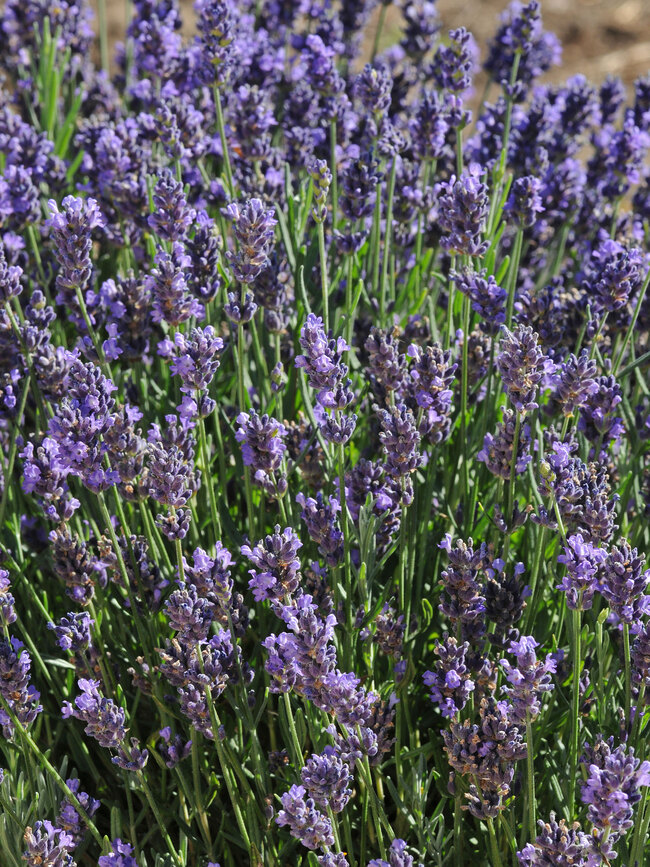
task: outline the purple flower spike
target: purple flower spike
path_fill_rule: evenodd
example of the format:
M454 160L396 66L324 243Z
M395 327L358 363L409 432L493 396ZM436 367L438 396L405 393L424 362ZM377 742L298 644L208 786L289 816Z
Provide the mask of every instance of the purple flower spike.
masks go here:
M634 756L634 747L627 748L622 744L613 750L613 738L606 742L600 736L593 748L586 744L585 754L581 760L588 767L588 778L581 790L581 801L588 806L588 816L593 825L601 831L609 831L617 835L625 834L633 825L633 808L641 799L640 788L650 786L650 762L646 761L642 762Z
M98 867L138 867L135 857L133 857L133 847L118 838L111 843L111 852L107 855L101 856L98 860Z
M522 636L519 640L511 642L509 649L516 659L516 664L512 665L508 660L501 660L501 665L511 686L503 687L503 691L511 700L513 709L512 718L525 725L527 719L534 720L539 715L541 708L540 698L543 693L551 691L553 687L551 676L556 670L556 661L549 653L544 662L537 660L536 653L538 642L531 636Z
M273 209L266 209L261 199L254 198L247 201L242 205L234 203L223 209L223 214L233 221L233 230L239 245L238 250L234 252L228 251L226 255L236 280L249 285L267 268L274 238L274 228L277 223Z
M310 798L305 798L306 790L304 786L293 785L290 790L281 796L282 808L276 818L276 823L281 826L288 825L291 835L297 839L307 848L313 850L325 846L334 846L334 839L331 824L325 815L316 809L314 801Z
M430 688L430 698L439 708L444 717L452 718L464 707L475 687L465 662L465 657L469 649L469 642L459 645L455 638L447 635L441 643L437 641L434 651L439 658L436 663L433 671L426 671L423 676L424 683Z
M580 610L587 610L591 608L594 594L596 589L599 572L606 558L606 551L595 546L578 533L569 537L563 554L558 557L558 561L566 566L567 572L558 588L566 592L566 601L569 608Z
M33 827L27 827L24 836L26 850L23 854L23 859L29 867L40 867L45 864L49 867L71 867L74 863L70 854L76 846L72 836L60 828L54 827L50 821L36 821Z
M512 333L504 325L499 355L497 357L496 364L503 381L504 390L518 412L522 413L535 409L538 405L535 401L538 389L542 383L545 375L552 372L553 364L539 347L537 334L528 326L517 326Z
M477 164L473 164L458 178L454 175L441 187L438 202L438 220L443 233L441 245L449 253L478 257L484 255L489 246L487 241L481 241L480 236L485 227L489 209L489 199L486 185L480 180L483 170Z

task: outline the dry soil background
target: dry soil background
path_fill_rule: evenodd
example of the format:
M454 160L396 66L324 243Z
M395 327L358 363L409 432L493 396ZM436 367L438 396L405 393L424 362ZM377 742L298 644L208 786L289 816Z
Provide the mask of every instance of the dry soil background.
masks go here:
M619 75L628 86L639 76L650 70L650 0L541 0L545 26L556 33L563 45L563 66L547 76L552 81L560 81L573 74L581 72L595 82L600 82L609 74ZM446 28L464 25L471 30L482 48L497 26L499 14L508 5L504 0L439 0L438 5ZM127 0L106 0L111 41L124 39ZM399 12L391 9L384 32L383 45L396 38L399 24ZM191 32L193 23L192 4L182 0L187 33ZM369 27L369 41L373 37L376 15Z

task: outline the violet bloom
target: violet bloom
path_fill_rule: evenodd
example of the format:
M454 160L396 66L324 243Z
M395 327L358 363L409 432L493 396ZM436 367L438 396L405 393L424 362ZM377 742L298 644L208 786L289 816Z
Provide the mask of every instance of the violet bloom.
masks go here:
M204 308L191 293L188 284L189 272L192 262L181 243L177 242L171 245L171 254L163 249L157 253L154 261L157 267L144 277L144 287L153 298L152 315L153 322L158 323L164 321L170 325L176 327L193 316L201 319L204 313Z
M486 186L480 179L483 172L480 166L473 164L457 178L455 174L450 177L449 181L441 185L438 200L438 221L442 232L441 245L448 253L480 257L487 251L489 245L487 241L481 241L481 234L485 228L489 209L489 198Z
M61 803L56 822L58 828L59 827L73 838L75 848L81 843L86 833L86 827L85 822L67 797ZM91 819L100 807L100 801L93 798L85 792L80 791L80 779L73 778L66 780L66 784L76 797L87 814Z
M586 270L583 287L598 308L603 311L614 312L625 307L629 299L634 296L642 281L645 258L641 250L635 247L629 248L608 237L594 249Z
M488 58L483 66L493 80L507 87L509 83L515 59L518 55L519 61L516 81L527 89L536 78L552 66L560 62L561 46L554 34L544 32L542 28L540 4L537 0L533 0L524 6L517 0L513 1L501 16L502 24L491 43Z
M492 698L483 698L480 703L480 721L478 725L467 720L452 723L450 729L441 731L444 742L444 748L453 772L469 777L472 782L466 795L469 812L478 819L495 818L505 807L512 790L515 762L526 758L527 752L520 725L512 719L512 708L506 701L497 702Z
M386 393L400 390L405 377L405 356L399 352L398 342L391 331L378 328L373 326L364 344L364 348L368 354L368 370L374 391L381 397Z
M525 605L525 598L530 592L530 588L522 585L519 577L525 570L524 564L520 562L515 564L512 576L506 573L504 560L497 558L485 570L487 577L484 587L485 601L485 612L487 619L496 625L495 633L491 635L490 642L501 644L514 625L521 618Z
M348 786L353 780L349 767L340 757L333 747L327 746L321 755L313 754L307 761L301 772L301 778L310 798L320 807L326 811L330 807L335 814L340 812L345 808L353 792Z
M578 409L584 406L590 396L599 389L595 377L597 368L595 360L591 359L588 349L583 349L578 359L574 354L570 354L558 369L553 397L565 416L570 416Z
M459 539L452 549L451 534L447 534L439 546L447 552L450 566L441 573L443 594L440 606L441 611L450 619L457 631L460 631L462 638L471 642L483 635L485 628L484 618L485 608L485 600L478 579L478 572L489 565L487 546L483 542L475 551L471 537L466 543Z
M505 323L507 292L503 287L499 286L492 275L487 275L487 270L475 271L469 267L456 271L451 271L450 276L459 291L470 298L472 309L481 316L480 326L482 331L491 335L498 333L499 326Z
M54 827L50 820L36 821L33 827L26 827L24 835L24 840L27 848L23 855L23 859L29 867L41 867L45 865L53 867L73 867L74 863L71 853L75 847L73 837L61 828Z
M165 613L172 629L178 632L178 638L180 642L198 642L207 638L214 616L214 606L209 600L198 595L195 585L179 582L179 586L171 593L166 602Z
M517 326L512 333L504 325L500 349L496 362L497 369L501 375L505 392L519 413L524 413L537 407L536 399L538 390L546 375L552 371L553 366L551 361L542 351L538 343L538 335L528 326Z
M91 627L94 623L87 612L76 613L71 611L67 617L63 617L58 624L48 623L47 627L55 632L57 639L57 644L64 650L70 650L76 653L87 649L91 643Z
M343 555L343 535L338 524L337 513L341 511L341 507L337 499L332 495L327 503L319 490L315 499L311 497L306 497L300 492L296 497L296 501L302 508L301 517L305 522L311 539L316 542L320 553L330 567L336 567L340 562Z
M66 479L71 471L71 466L68 458L56 440L46 436L36 448L28 441L20 455L24 460L24 474L22 488L25 493L34 493L40 498L43 511L50 520L58 522L69 520L81 503L70 495Z
M56 302L74 311L79 323L83 323L76 295L76 288L84 293L89 283L92 270L92 264L90 255L92 247L92 231L97 228L104 228L105 222L97 202L92 198L84 199L68 196L63 199L61 212L53 199L48 201L51 216L48 222L54 246L54 252L60 267L56 283L57 291Z
M19 722L24 726L31 724L42 710L42 706L38 704L40 694L29 682L31 666L31 655L23 649L23 644L16 638L0 638L0 693ZM0 707L0 724L7 739L13 737L14 723L4 709Z
M446 440L450 432L454 377L458 366L452 362L451 350L444 350L437 342L423 348L411 343L406 354L413 360L409 372L409 391L419 410L423 411L418 429L420 434L432 444L436 445Z
M565 591L567 606L574 610L587 610L591 608L600 570L606 558L606 551L593 545L590 541L584 539L582 534L578 533L568 537L564 552L558 558L558 562L566 566L566 574L557 588Z
M425 685L429 687L431 701L436 704L444 717L452 718L463 709L475 687L465 660L469 647L469 642L463 642L460 646L454 637L446 635L441 643L436 641L434 652L439 658L433 669L425 672L423 678Z
M538 821L540 832L533 843L529 843L520 851L516 852L520 867L549 867L553 865L574 865L574 867L588 867L589 861L589 856L592 851L590 836L580 830L580 825L576 822L568 826L563 818L559 823L555 820L555 815L552 811L548 822Z
M444 44L439 45L434 56L430 69L432 75L438 87L443 90L447 90L457 94L462 94L470 87L476 59L478 55L478 48L472 35L465 27L449 30L449 40Z
M617 414L616 409L622 402L623 398L621 387L613 375L605 375L595 378L595 388L585 400L579 417L578 428L592 444L600 444L601 454L594 457L600 458L603 451L607 449L610 443L617 441L626 432L622 417Z
M198 17L197 28L200 34L198 39L200 63L199 68L199 78L205 85L223 86L228 80L233 62L233 43L235 28L234 18L229 2L221 2L221 0L202 0L197 6Z
M162 239L169 242L183 241L196 216L196 211L188 206L182 184L176 180L169 170L165 170L159 177L153 192L153 201L154 209L148 218L148 227Z
M496 476L506 480L510 479L516 420L516 413L512 410L506 408L503 412L503 421L498 423L495 434L488 433L485 435L483 447L477 456L478 460L484 462L491 473ZM522 424L520 428L515 466L515 475L521 475L532 459L530 455L530 447L531 437L529 424Z
M266 414L260 416L252 408L249 413L241 412L236 419L239 426L234 436L242 446L242 456L244 465L252 468L254 481L272 497L283 497L287 490L286 474L280 472L286 449L285 439L287 432L283 424Z
M368 153L350 161L341 173L339 194L340 198L339 206L342 214L351 222L364 219L373 213L376 200L376 189L383 176L378 169L379 164L373 159L372 154Z
M315 808L315 802L310 798L305 798L306 790L304 786L293 785L290 790L281 796L282 808L276 818L276 823L281 826L287 825L292 836L301 842L306 848L314 850L325 846L329 847L334 845L334 838L331 824L327 817Z
M304 369L308 377L309 385L317 391L317 399L318 405L315 409L318 424L326 440L337 443L345 443L352 435L356 421L355 415L345 417L342 413L354 400L354 394L350 387L351 381L348 377L348 368L342 361L342 354L350 348L342 337L330 341L325 333L322 318L309 313L301 329L300 344L304 354L295 357L295 366Z
M356 77L353 87L354 94L361 102L364 108L376 116L381 115L387 111L391 104L392 76L389 70L384 66L374 67L367 63L361 73Z
M179 763L190 755L192 746L192 740L185 742L178 733L172 737L171 728L168 726L160 730L159 734L163 742L159 745L159 750L165 764L169 769L173 769Z
M650 569L645 569L645 556L630 546L624 538L620 543L611 547L603 561L599 574L599 589L617 620L625 624L639 626L642 615L650 612L650 598L645 593L650 579Z
M414 860L412 856L408 854L406 842L399 837L391 841L388 852L388 861L381 859L373 859L368 862L368 867L414 867Z
M82 693L76 697L73 704L65 701L62 708L62 715L65 720L72 716L85 723L85 732L96 740L101 746L112 749L118 749L126 737L127 731L125 724L125 711L114 703L112 699L105 698L99 691L100 682L96 680L78 679L78 685Z
M504 207L504 211L518 228L523 229L532 227L537 219L536 215L544 211L541 194L542 186L540 179L532 176L525 176L514 180L508 198Z
M627 749L623 743L613 750L613 737L606 742L599 736L594 747L585 744L585 754L581 760L588 768L588 777L581 790L581 800L588 808L588 816L593 825L603 832L608 831L618 836L626 833L633 825L633 811L635 806L641 799L640 789L650 785L650 762L635 758L633 746Z
M292 595L298 588L300 583L300 561L296 555L302 544L292 528L287 528L281 532L280 526L276 524L274 533L267 536L252 548L248 545L241 546L241 552L256 568L248 571L253 577L248 583L257 602L267 599L282 600L287 594Z
M125 843L118 838L112 841L111 848L111 852L107 855L100 856L98 860L98 867L138 867L135 857L133 856L134 848L129 844Z
M212 325L204 328L192 328L189 334L175 333L172 341L168 337L158 345L158 354L170 360L170 367L173 374L179 376L182 382L181 391L187 394L193 394L207 389L220 365L219 353L224 349L224 342L216 333Z
M0 569L0 629L6 628L18 618L15 609L15 599L10 591L11 583L9 579L9 574L5 569Z
M549 653L545 661L537 660L536 651L539 643L531 636L522 636L519 640L510 642L509 650L516 658L516 664L512 665L508 660L502 659L501 665L511 686L503 688L503 692L509 697L512 704L512 718L524 725L527 720L534 721L541 711L541 697L543 693L552 691L553 687L551 676L556 670L556 661Z
M379 417L381 428L379 436L386 459L386 473L394 478L404 480L422 464L422 456L419 450L421 437L416 425L413 413L403 404L385 409L374 407Z
M253 198L241 204L233 203L223 209L223 214L232 220L234 234L239 246L235 252L228 251L226 256L236 279L245 284L252 283L268 265L274 239L274 228L277 223L273 209L266 209L261 199Z
M18 296L22 290L20 279L23 274L23 269L16 265L8 265L5 253L4 245L0 244L0 304L4 305L12 298Z
M209 556L201 547L194 549L192 563L184 562L184 566L186 577L195 587L200 596L219 606L223 612L227 612L232 600L233 583L230 568L233 562L232 556L228 549L220 541L216 541L214 557Z

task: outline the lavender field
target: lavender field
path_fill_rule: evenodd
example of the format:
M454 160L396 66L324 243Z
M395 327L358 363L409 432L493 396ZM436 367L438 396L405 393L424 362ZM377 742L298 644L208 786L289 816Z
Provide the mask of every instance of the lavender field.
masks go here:
M450 30L432 0L195 0L195 33L183 28L178 0L132 0L125 42L113 47L106 23L118 4L101 0L96 19L85 0L6 0L0 18L0 688L0 867L589 867L650 865L650 567L650 83L650 73L627 88L614 76L594 85L581 74L551 86L543 76L561 65L561 44L544 26L538 0L506 7L487 44L476 44L468 26Z

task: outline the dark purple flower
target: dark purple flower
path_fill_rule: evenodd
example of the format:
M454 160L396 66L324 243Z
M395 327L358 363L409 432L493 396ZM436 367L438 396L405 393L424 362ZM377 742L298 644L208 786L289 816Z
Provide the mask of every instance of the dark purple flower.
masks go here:
M117 749L125 739L127 732L125 725L125 711L114 703L112 699L105 698L99 691L100 682L96 680L78 679L78 685L82 693L76 697L73 704L65 701L62 708L62 715L65 720L72 716L85 723L85 732L99 742L101 746L113 749Z
M338 525L337 513L341 511L341 507L337 499L332 495L327 503L320 491L316 493L316 498L306 497L300 492L296 497L296 501L302 508L301 517L305 522L311 539L318 544L319 551L329 566L334 567L338 565L343 555L343 535Z
M556 670L556 661L549 653L544 662L537 659L536 650L538 643L532 636L523 636L510 644L509 649L516 659L515 665L503 658L500 663L511 686L503 688L503 692L509 697L512 704L512 718L522 724L536 719L541 710L541 697L543 693L551 691L553 687L551 676Z
M153 299L152 318L154 322L165 322L176 327L193 316L200 318L203 314L203 308L189 290L188 281L192 261L181 243L177 242L171 245L171 254L163 249L157 253L155 259L156 267L144 279L144 286Z
M613 312L623 308L641 284L644 256L641 250L635 247L629 248L608 237L594 249L587 266L583 286L590 298L594 298L594 305L601 310Z
M268 265L274 241L274 228L277 223L273 209L266 209L261 199L253 198L241 204L232 203L222 211L233 223L233 231L239 247L235 252L228 251L226 255L236 279L245 284L251 284Z
M190 643L206 640L214 617L213 605L209 600L199 595L194 585L180 582L178 588L171 593L166 602L165 611L172 629L178 632L178 638L181 643L185 642Z
M449 31L449 41L445 44L438 47L434 56L430 71L438 87L461 95L470 87L476 59L478 54L478 48L471 33L467 31L464 26L454 30Z
M149 228L165 241L174 242L184 241L188 231L196 217L196 211L188 206L182 184L174 178L170 171L166 170L159 177L153 192L153 201L154 209L148 219Z
M369 216L374 212L376 197L376 188L382 177L378 170L378 164L370 152L350 161L340 175L339 199L340 210L347 219L353 222Z
M6 304L12 298L18 296L22 290L20 280L23 274L23 270L20 266L8 264L6 258L4 244L0 244L0 304Z
M505 323L507 293L505 289L498 285L493 275L488 275L485 269L477 272L470 268L465 268L459 271L451 271L450 276L459 291L470 298L473 310L481 316L481 328L486 334L494 335L498 332L499 326Z
M244 465L252 468L254 480L270 495L276 497L285 495L287 488L286 474L280 472L286 449L285 438L287 431L283 424L265 414L260 416L252 408L249 413L241 412L236 420L239 427L235 434L236 440L242 444L242 456Z
M381 329L373 326L364 344L364 348L368 354L368 371L375 391L380 397L383 392L399 391L404 381L406 369L404 355L400 353L396 338L390 331Z
M19 721L24 726L31 724L42 710L42 706L37 703L41 694L29 683L31 664L31 658L29 653L23 649L23 644L16 638L1 638L0 643L0 693ZM5 737L12 738L14 731L13 722L5 711L0 707L0 723L3 727Z
M578 424L578 430L584 434L591 443L599 445L601 453L606 450L609 444L618 440L626 432L622 417L616 414L616 408L622 401L622 390L615 377L611 375L603 375L595 379L594 383L595 387L586 399L580 413Z
M483 172L480 166L473 164L458 178L454 175L441 186L438 196L438 221L442 232L441 245L448 253L472 256L482 256L488 250L488 241L481 242L481 235L485 227L489 209L489 200L487 187L480 179Z
M479 709L480 719L479 724L472 724L470 720L452 723L449 731L443 730L444 749L454 772L466 776L472 781L466 796L470 813L478 818L496 818L499 812L505 809L507 799L511 795L514 776L514 763L526 757L527 750L519 724L511 720L512 708L506 701L497 702L492 698L482 698Z
M52 520L57 522L69 520L80 504L78 500L70 496L66 480L71 471L70 462L55 439L46 436L36 448L28 441L20 455L24 460L24 472L22 488L25 493L34 493L41 499L44 512Z
M567 572L558 588L565 591L567 604L570 609L585 610L591 608L600 570L606 558L606 551L593 545L590 541L585 540L582 535L578 533L568 537L564 553L558 557L558 562L565 565Z
M504 212L509 215L515 225L521 228L529 228L535 224L537 214L544 211L541 194L542 186L540 179L533 176L518 177L513 183L508 198L504 207Z
M440 609L452 622L463 638L471 642L482 635L485 629L484 619L485 601L477 574L489 564L487 545L483 542L475 552L471 537L466 543L459 539L453 548L450 533L439 545L448 553L449 567L441 573L443 593Z
M33 827L25 828L24 840L27 848L23 855L23 859L29 867L74 867L75 862L70 854L76 846L72 836L62 829L54 826L47 820L36 822Z
M248 583L257 602L266 599L282 600L287 594L292 595L300 585L300 561L296 555L302 544L298 537L290 527L281 532L280 526L276 525L274 533L265 537L253 549L248 545L242 545L241 552L257 568L248 572L254 577Z
M91 643L91 626L93 626L95 621L91 619L87 612L78 613L72 612L66 617L62 618L58 624L50 623L47 624L48 628L54 630L57 638L57 644L64 650L70 650L76 653L87 649Z
M343 761L333 747L326 747L321 755L313 754L307 761L301 772L301 779L310 798L314 801L316 805L326 810L330 807L335 814L342 811L350 799L353 791L348 787L353 780L347 763Z
M200 61L199 76L204 84L221 86L228 81L233 61L233 42L235 30L234 17L229 3L218 0L203 0L197 5L198 17L197 28L200 35L198 40Z
M406 477L417 469L422 464L422 456L419 450L421 437L415 423L415 419L412 412L403 404L385 409L374 407L379 417L381 428L379 436L386 459L386 470L387 474L400 479Z
M185 742L178 734L172 737L171 728L168 726L160 730L159 734L162 739L163 743L159 746L159 750L166 765L169 769L173 769L176 765L190 755L192 747L192 740Z
M650 598L645 594L650 578L650 569L645 569L645 556L630 546L627 540L623 540L610 548L600 567L599 574L599 589L613 613L620 622L627 624L639 624L642 615L650 610Z
M418 62L429 50L433 44L435 36L440 28L440 20L439 13L433 0L406 0L402 8L402 13L404 17L404 31L400 41L400 45L409 57Z
M92 247L92 231L97 228L104 228L105 222L97 202L92 198L85 199L68 196L63 201L60 211L54 199L48 202L51 216L48 224L54 244L55 255L60 266L60 270L56 282L57 292L56 301L75 313L77 323L83 323L76 294L77 289L84 293L89 283L92 270L92 264L90 255Z
M133 855L133 847L118 838L112 841L111 848L111 852L107 855L100 856L98 862L98 867L138 867L135 857Z
M518 412L522 414L539 406L535 401L538 389L546 374L551 372L553 366L550 360L539 347L538 336L529 326L517 326L512 333L504 325L500 349L495 363L502 378L504 390Z
M589 857L591 849L591 843L589 835L580 830L580 825L576 822L569 826L563 818L558 824L555 819L555 814L551 811L549 822L538 821L540 833L533 843L528 843L517 855L520 867L552 867L556 865L579 867L589 867L590 862Z
M579 357L571 354L562 365L558 368L553 398L565 416L570 416L578 409L584 406L590 396L599 389L595 378L596 370L596 361L590 358L589 350L583 349Z
M469 647L469 643L465 642L459 645L454 637L446 635L441 643L436 641L434 651L439 658L435 665L433 670L424 672L423 681L430 689L430 698L438 707L444 717L451 718L464 708L475 686L465 661Z
M528 87L534 79L560 61L561 53L560 44L554 34L543 32L542 26L539 1L535 0L524 6L517 0L513 1L502 15L502 24L495 37L490 44L489 54L484 67L493 80L505 86L509 84L516 57L519 57L516 82Z
M374 67L367 63L361 73L356 77L353 88L354 93L367 111L380 116L391 106L392 75L387 67L383 66Z
M314 801L310 798L305 798L306 790L304 786L293 785L290 790L281 796L282 808L276 818L276 823L281 826L287 825L292 836L299 840L307 848L312 850L326 846L334 846L334 839L331 825L326 816L315 808Z
M6 628L18 618L15 609L15 599L10 590L11 583L9 579L9 574L5 569L0 569L0 628Z
M581 801L588 806L588 816L593 825L601 831L609 831L616 835L625 834L633 825L633 808L641 799L640 787L650 786L650 762L635 758L633 746L627 749L623 743L613 750L613 738L606 742L600 736L593 748L585 744L585 754L581 760L588 768L588 777L581 790Z
M510 479L516 419L516 413L512 410L506 408L503 412L503 421L498 423L495 434L487 433L484 439L483 449L476 455L478 460L484 462L491 473L506 480ZM515 469L516 476L522 474L532 459L529 452L531 437L529 424L524 424L520 426Z
M61 804L56 823L59 827L73 838L75 848L81 843L86 833L86 827L85 822L69 800L65 797ZM88 816L92 818L100 806L100 801L93 798L85 792L80 791L80 779L73 778L66 780L66 784L76 797Z

